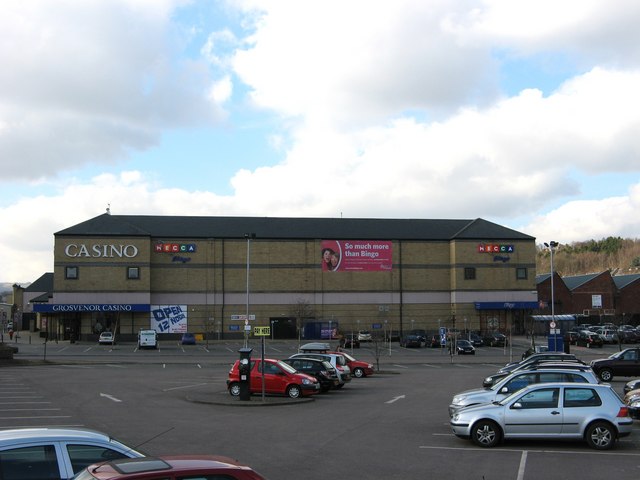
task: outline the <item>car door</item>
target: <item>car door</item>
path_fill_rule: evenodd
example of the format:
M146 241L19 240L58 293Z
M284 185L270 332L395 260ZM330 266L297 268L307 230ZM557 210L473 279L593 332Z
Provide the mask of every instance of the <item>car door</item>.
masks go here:
M25 444L15 448L7 448L0 451L0 477L4 480L21 480L25 479L54 480L67 479L73 476L73 472L67 471L64 462L59 461L61 453L60 446L55 443L39 444Z
M620 358L617 363L615 367L616 371L616 375L623 376L635 376L640 375L640 368L639 349L634 348L632 349L628 349Z
M277 364L269 362L264 362L264 376L265 392L270 393L275 393L280 394L285 392L287 384L287 377L284 371L283 372ZM260 392L262 391L262 379L261 375L262 371L262 362L260 362L258 368L258 374L251 377L252 387L253 392L255 384L255 391Z
M562 397L563 399L562 407L563 415L563 427L561 432L563 436L581 436L583 423L585 418L589 418L593 411L601 407L602 401L595 389L585 385L586 386L565 387Z
M504 423L505 437L544 437L559 434L562 429L562 413L559 407L559 387L545 387L525 392L505 406Z

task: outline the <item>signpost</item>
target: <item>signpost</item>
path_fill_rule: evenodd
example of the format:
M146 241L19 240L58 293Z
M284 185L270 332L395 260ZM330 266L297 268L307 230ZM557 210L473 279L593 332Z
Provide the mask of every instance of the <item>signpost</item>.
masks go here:
M265 402L265 386L264 369L265 365L264 361L265 343L265 338L271 335L271 326L253 326L253 335L261 337L261 370L262 392L262 401Z

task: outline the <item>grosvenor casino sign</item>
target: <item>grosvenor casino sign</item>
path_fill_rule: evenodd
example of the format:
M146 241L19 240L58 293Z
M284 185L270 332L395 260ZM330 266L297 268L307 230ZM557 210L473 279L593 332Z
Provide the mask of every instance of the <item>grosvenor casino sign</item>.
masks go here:
M138 248L134 245L99 244L88 245L83 244L70 244L65 247L64 252L66 256L74 258L82 257L95 258L135 258L138 254Z

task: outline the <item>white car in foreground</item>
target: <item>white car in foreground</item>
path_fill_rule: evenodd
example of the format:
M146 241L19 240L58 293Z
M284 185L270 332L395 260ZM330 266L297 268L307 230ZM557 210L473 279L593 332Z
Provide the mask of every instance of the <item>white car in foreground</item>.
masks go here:
M631 434L634 421L630 418L628 408L609 384L546 383L532 385L521 390L500 401L466 407L459 410L451 417L450 424L454 434L461 438L471 439L476 445L483 447L492 447L497 445L504 439L520 439L585 440L590 447L601 450L609 449L613 447L617 439Z
M0 478L49 479L69 479L88 466L95 463L115 459L144 457L144 454L112 438L106 434L93 430L73 428L26 428L20 429L0 430Z

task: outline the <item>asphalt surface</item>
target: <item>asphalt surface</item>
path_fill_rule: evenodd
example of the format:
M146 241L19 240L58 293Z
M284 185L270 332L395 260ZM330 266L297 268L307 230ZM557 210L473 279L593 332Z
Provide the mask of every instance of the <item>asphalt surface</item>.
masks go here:
M98 346L94 344L46 343L24 336L19 339L15 362L0 364L0 428L39 426L83 426L105 431L128 444L155 455L174 453L212 453L234 457L248 464L269 479L320 478L417 479L445 477L471 479L554 479L573 480L589 478L636 479L640 473L640 425L637 421L632 436L620 440L614 450L600 453L579 442L508 442L494 449L481 449L451 435L447 408L454 393L481 386L482 379L509 361L519 359L528 339L515 338L513 348L480 348L474 356L451 356L439 350L398 348L397 343L376 352L372 344L353 351L357 358L375 363L379 371L371 377L356 379L339 391L331 391L300 403L286 398L254 395L249 402L242 402L226 393L227 372L243 343L220 341L205 345L185 346L161 343L159 350L140 351L133 345ZM265 357L284 358L297 351L298 342L273 340L265 343ZM617 345L594 350L572 347L572 352L586 361L611 354L618 349ZM628 379L617 378L611 383L619 393ZM251 341L255 356L261 356L261 342Z

